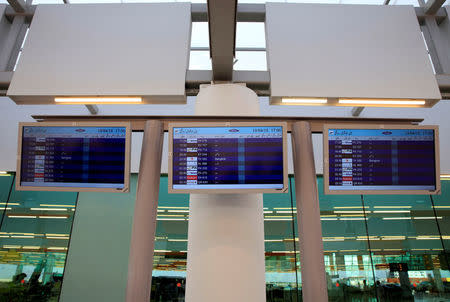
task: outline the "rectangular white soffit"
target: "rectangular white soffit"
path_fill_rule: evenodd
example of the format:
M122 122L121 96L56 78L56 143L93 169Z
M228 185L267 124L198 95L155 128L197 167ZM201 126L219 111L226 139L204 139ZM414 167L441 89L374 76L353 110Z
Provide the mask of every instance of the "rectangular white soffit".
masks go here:
M352 99L361 100L372 100L372 106L431 106L441 98L437 82L431 66L413 6L390 6L278 3L266 3L266 12L267 51L271 80L271 104L331 105L352 106L357 104L344 103L339 101ZM411 102L415 104L387 104L393 100ZM301 102L288 101L296 98ZM308 104L307 100L315 100ZM319 101L326 98L327 102Z
M142 97L142 103L185 103L185 79L188 63L191 19L191 5L187 3L132 3L128 4L97 4L39 5L36 10L22 54L8 90L7 95L19 104L53 104L55 97L88 97L92 100L96 97L126 98Z

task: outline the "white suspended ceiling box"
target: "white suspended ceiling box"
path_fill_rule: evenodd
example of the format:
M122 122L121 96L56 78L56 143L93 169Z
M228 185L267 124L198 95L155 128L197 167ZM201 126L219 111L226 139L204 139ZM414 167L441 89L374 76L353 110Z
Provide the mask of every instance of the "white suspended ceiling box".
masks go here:
M182 103L186 102L185 91L185 78L188 65L191 19L190 3L154 3L146 4L79 4L57 5L38 5L34 16L21 58L14 73L7 95L19 104L31 104L54 103L54 96L142 96L145 103Z
M266 3L266 24L268 60L271 79L271 100L277 102L283 97L347 98L420 99L428 100L429 107L442 98L431 66L413 6L387 6L276 3Z

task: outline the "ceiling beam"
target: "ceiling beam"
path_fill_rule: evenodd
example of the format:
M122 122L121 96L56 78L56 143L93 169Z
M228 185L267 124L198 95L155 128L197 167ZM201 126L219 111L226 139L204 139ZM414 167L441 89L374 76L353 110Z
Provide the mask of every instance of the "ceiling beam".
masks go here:
M351 111L351 113L353 117L357 117L360 116L361 112L363 111L365 107L353 107Z
M447 0L429 0L425 3L424 10L425 8L425 13L429 15L433 15L437 13L437 12L442 6L445 2Z
M8 0L9 5L13 8L15 12L21 13L25 12L27 6L25 1L23 0Z
M97 115L99 110L97 105L93 104L89 104L85 105L85 106L92 115Z
M265 4L237 4L237 21L242 22L265 22ZM191 8L192 22L208 22L207 7L205 4L197 3L192 3Z
M237 9L237 0L208 0L207 4L208 10L208 20L210 44L210 55L212 63L213 77L213 81L232 81L233 64L235 52L236 15Z

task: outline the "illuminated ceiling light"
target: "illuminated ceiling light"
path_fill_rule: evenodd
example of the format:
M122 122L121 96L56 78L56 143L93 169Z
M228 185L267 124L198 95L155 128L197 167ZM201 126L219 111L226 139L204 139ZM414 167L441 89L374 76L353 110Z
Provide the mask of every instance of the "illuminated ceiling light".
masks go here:
M69 240L69 237L60 237L50 236L46 236L47 239L56 239L65 240Z
M168 241L173 242L186 242L189 240L187 239L168 239Z
M373 211L373 213L409 213L412 211L408 210L377 210Z
M383 220L408 220L412 219L412 217L383 217Z
M442 217L438 216L440 217L436 217L433 216L429 217L413 217L413 219L424 220L431 219L435 220L433 219L442 219Z
M312 105L321 104L325 104L329 101L325 98L282 98L281 102L284 104L288 104L305 105Z
M374 208L411 208L411 206L374 206Z
M34 236L30 236L20 235L12 235L11 238L34 238Z
M49 247L46 249L51 250L67 250L67 247Z
M441 239L437 236L429 237L422 236L419 236L415 239L420 240L436 240Z
M59 234L49 233L44 234L47 236L69 236L69 234Z
M69 217L65 216L39 216L39 218L52 219L66 219Z
M73 208L76 206L74 205L66 205L62 204L64 205L50 204L40 204L41 207L66 207Z
M176 212L185 213L189 213L189 210L183 210L179 209L181 210L167 210L167 212L172 213L178 213Z
M440 177L442 179L450 179L450 174L441 174Z
M346 239L343 237L323 237L322 240L325 241L343 241Z
M263 241L268 242L283 242L283 240L279 239L266 239Z
M439 208L437 209L443 208L447 209L448 207L450 210L450 206L434 206L434 208Z
M381 240L405 240L405 236L382 236Z
M362 214L365 212L363 211L346 211L343 210L339 211L334 211L334 213L339 214ZM365 211L368 213L370 213L370 211Z
M9 206L16 205L20 205L20 203L10 203L12 202L6 203L2 202L1 204L0 202L0 205L6 205L7 204Z
M367 218L339 218L339 220L365 220L369 218Z
M42 247L38 246L23 246L22 249L39 249Z
M18 245L3 245L3 248L8 249L18 249L22 246Z
M55 103L68 104L137 104L142 103L142 97L55 97Z
M11 218L37 218L37 216L25 215L9 215L6 217Z
M358 209L363 208L363 206L336 206L332 208L336 209ZM364 208L366 209L370 208L369 206L365 206Z
M37 211L67 211L67 209L65 208L30 208L30 210Z
M422 106L426 104L425 100L417 100L407 99L403 100L397 99L339 99L339 104L349 105L372 106L382 105L405 106Z
M9 176L10 174L6 171L0 171L0 176Z

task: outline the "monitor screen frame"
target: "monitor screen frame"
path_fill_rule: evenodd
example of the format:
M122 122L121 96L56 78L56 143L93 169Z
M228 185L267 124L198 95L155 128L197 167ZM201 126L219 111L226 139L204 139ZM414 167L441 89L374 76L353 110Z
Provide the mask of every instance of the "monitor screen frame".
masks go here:
M441 194L440 172L439 131L439 127L434 125L413 125L379 124L324 124L323 131L323 166L324 188L324 193L328 195L432 195ZM328 130L330 129L372 129L376 130L385 129L389 130L390 129L430 129L434 130L435 156L435 176L436 186L435 190L413 190L409 189L401 190L329 190L329 161Z
M288 190L288 162L287 131L288 127L286 122L176 122L168 124L169 140L168 167L168 192L171 193L216 194L239 194L262 193L286 193ZM283 189L202 189L173 189L173 128L182 127L188 128L193 127L275 127L282 127L283 162Z
M51 191L74 192L111 192L124 193L129 192L130 185L131 149L131 123L127 122L19 122L18 133L18 142L15 189L18 191ZM125 146L125 158L124 181L124 188L110 188L76 187L66 187L62 186L60 187L44 186L21 186L21 170L22 150L23 128L24 126L41 127L126 127Z

